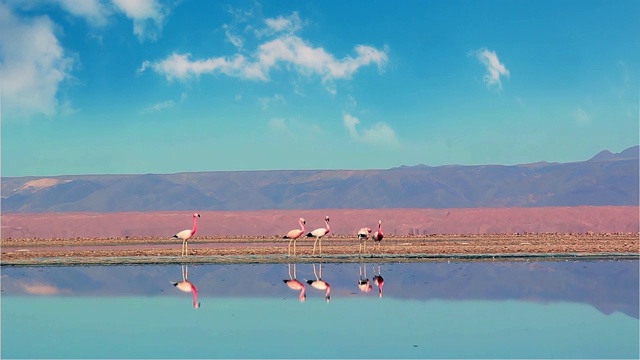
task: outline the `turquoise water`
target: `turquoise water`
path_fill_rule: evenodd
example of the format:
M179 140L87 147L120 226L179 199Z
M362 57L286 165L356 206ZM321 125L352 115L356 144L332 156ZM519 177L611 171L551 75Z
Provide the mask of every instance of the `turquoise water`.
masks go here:
M2 358L639 358L638 284L638 261L548 262L535 263L499 262L457 263L324 264L320 278L331 284L331 301L326 303L323 291L306 286L306 302L299 301L298 291L288 288L282 280L290 278L288 265L201 265L188 267L188 280L197 286L201 308L193 309L192 293L181 292L169 282L182 280L181 266L114 266L100 267L2 268ZM375 284L369 292L360 291L357 281L380 273L385 280L382 298ZM319 275L319 265L297 264L294 276L302 281Z

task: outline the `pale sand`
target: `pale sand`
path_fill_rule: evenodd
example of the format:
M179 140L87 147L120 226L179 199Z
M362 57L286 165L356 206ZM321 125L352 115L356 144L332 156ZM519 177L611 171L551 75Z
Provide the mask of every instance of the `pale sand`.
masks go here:
M1 262L2 266L37 265L123 264L216 263L279 263L294 262L427 261L450 259L475 260L505 260L535 258L640 258L640 233L616 233L612 234L506 234L484 235L438 235L405 237L393 236L385 237L379 249L374 247L371 240L367 240L367 253L359 255L359 242L356 238L334 236L322 239L322 256L311 256L313 239L305 238L298 241L296 257L287 257L288 241L274 237L254 237L196 238L189 241L189 257L180 257L181 242L165 238L84 238L62 239L2 239L0 243L2 253Z

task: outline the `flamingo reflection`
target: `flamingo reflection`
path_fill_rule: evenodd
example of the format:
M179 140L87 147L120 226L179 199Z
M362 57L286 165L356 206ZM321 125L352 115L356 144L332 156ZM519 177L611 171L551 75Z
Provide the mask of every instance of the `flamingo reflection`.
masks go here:
M372 290L372 286L369 279L367 278L366 269L366 265L360 264L359 263L360 276L358 282L358 287L362 293L363 292L367 293Z
M374 284L378 287L379 295L379 297L382 297L383 295L384 278L381 275L380 269L380 265L378 263L377 270L377 275L375 269L376 271L375 266L373 267L375 276L374 274L373 280Z
M182 276L183 280L179 282L171 282L175 287L184 292L191 292L193 295L193 307L197 309L200 307L200 303L198 301L198 291L195 285L188 280L188 265L181 265L182 271Z
M316 266L314 262L313 267L314 275L316 278L316 280L307 280L307 283L313 287L319 290L325 290L325 299L328 303L330 300L331 287L330 284L322 280L322 264L319 265L319 272L320 273L316 272Z
M299 296L299 300L303 303L306 299L306 295L305 291L306 289L305 284L297 280L296 271L296 264L293 265L293 276L291 270L291 264L288 264L288 268L289 280L283 280L286 285L293 290L300 290Z

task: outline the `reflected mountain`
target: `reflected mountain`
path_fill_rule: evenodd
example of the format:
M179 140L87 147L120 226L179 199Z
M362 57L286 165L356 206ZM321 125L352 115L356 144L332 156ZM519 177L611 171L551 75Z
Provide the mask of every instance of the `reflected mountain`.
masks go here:
M411 300L512 300L542 303L567 302L590 304L605 314L621 312L635 318L639 318L639 260L549 261L495 262L448 262L382 263L385 276L394 280L386 286L389 297ZM31 296L37 293L52 296L166 296L166 282L175 276L175 265L155 265L127 266L22 267L2 267L2 296L22 295ZM217 296L221 297L282 297L282 264L236 264L230 265L189 265L197 268L199 297ZM345 298L353 296L354 263L332 264L321 265L329 268L331 275L331 292ZM323 277L315 265L298 268L289 278L314 279L319 280ZM381 296L383 284L380 268L375 267L373 282ZM375 276L379 276L377 285Z
M303 282L297 280L297 265L293 263L293 275L291 269L291 264L288 264L288 271L289 279L282 280L290 289L294 290L299 291L299 300L303 303L306 299L306 294L305 292L306 288Z
M188 280L188 265L181 265L182 275L182 281L178 282L170 282L178 289L184 292L188 292L192 293L193 297L193 308L200 308L200 302L198 302L198 291L196 287L193 283Z

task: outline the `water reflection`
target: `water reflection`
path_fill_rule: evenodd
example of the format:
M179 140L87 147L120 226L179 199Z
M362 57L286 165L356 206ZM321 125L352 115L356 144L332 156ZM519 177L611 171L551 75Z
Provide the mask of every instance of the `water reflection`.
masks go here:
M182 281L178 282L170 281L175 287L184 292L191 292L193 296L193 308L200 308L200 302L198 302L198 291L196 287L193 283L188 280L188 265L181 265L182 275Z
M297 279L297 264L293 264L293 276L291 270L291 264L288 264L288 268L289 280L283 280L288 287L293 290L299 291L299 299L302 303L306 300L305 285Z
M359 263L359 272L358 287L361 292L369 293L372 289L372 286L366 274L366 268L367 268L366 264Z
M316 271L316 263L312 264L313 268L313 272L316 279L314 280L307 280L307 283L316 289L321 290L326 292L324 294L326 302L330 302L331 296L330 297L331 291L331 285L327 282L322 279L322 264L319 264L319 272Z
M198 298L205 298L208 305L196 312L187 307L184 293L167 284L167 279L177 279L177 265L40 267L2 267L1 327L3 331L0 358L365 358L639 358L639 261L597 261L469 262L289 264L286 276L283 264L190 265L181 267L183 281L196 280ZM306 295L283 287L283 279L318 282L325 276L331 284L324 289L311 290L312 295L335 295L338 300L325 307L324 301L309 301L303 306L290 306ZM310 313L315 314L313 329L328 346L309 348L309 333L291 324L298 319L307 319ZM385 341L384 346L353 346L353 334L361 333L363 328ZM381 270L390 282L383 302L370 292L354 291L354 279L368 281L382 296L385 283ZM176 331L176 317L187 331ZM56 324L56 331L51 331L49 324ZM75 339L79 345L68 346Z
M385 281L381 274L380 265L379 263L377 266L377 274L375 271L375 265L374 268L374 274L375 274L373 278L374 284L378 287L379 295L380 299L383 295L383 291L384 281Z

